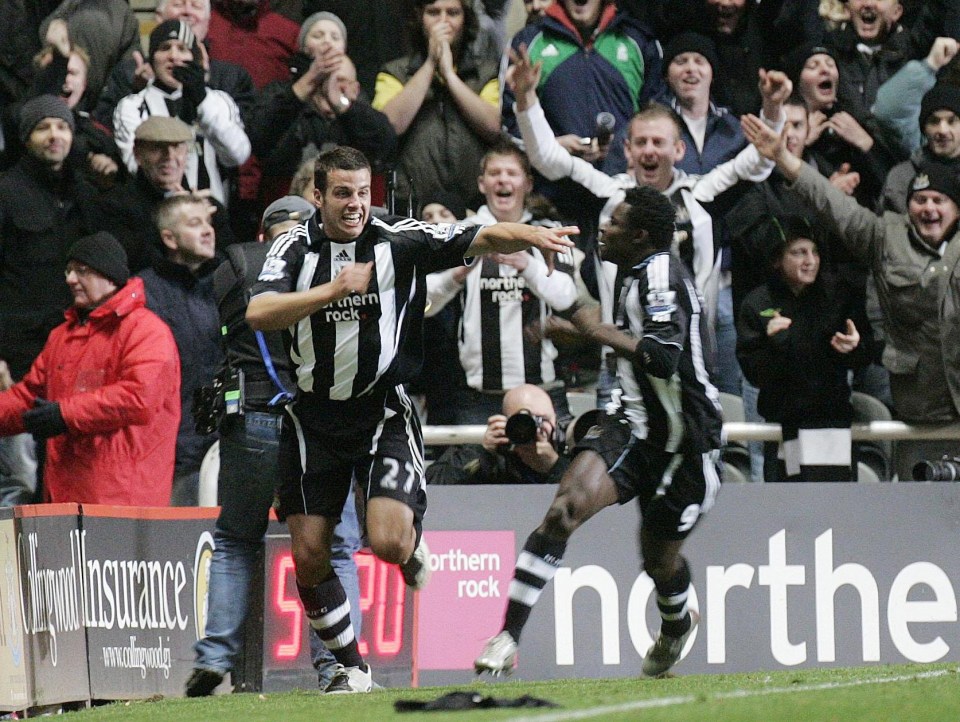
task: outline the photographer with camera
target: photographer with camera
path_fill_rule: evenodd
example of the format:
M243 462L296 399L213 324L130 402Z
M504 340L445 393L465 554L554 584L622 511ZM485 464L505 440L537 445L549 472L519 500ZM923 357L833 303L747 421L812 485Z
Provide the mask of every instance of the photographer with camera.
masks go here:
M234 168L245 162L251 154L251 146L236 102L226 92L208 87L208 59L203 45L198 43L190 26L184 19L162 21L150 34L149 59L155 76L143 90L120 99L114 114L113 123L116 143L130 172L135 174L139 165L134 154L134 138L137 127L151 116L177 117L196 130L196 142L190 145L186 166L185 178L190 190L208 190L216 200L227 206L229 192L220 167Z
M481 446L469 445L451 447L426 470L427 484L518 484L557 483L571 461L565 454L565 439L563 430L559 427L550 395L540 387L530 384L523 384L508 391L503 398L502 413L489 417Z

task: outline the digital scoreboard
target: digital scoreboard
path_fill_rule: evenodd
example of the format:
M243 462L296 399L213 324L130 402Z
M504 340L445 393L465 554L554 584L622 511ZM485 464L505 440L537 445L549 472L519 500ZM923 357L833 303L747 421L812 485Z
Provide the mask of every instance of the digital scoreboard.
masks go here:
M244 688L276 691L295 688L310 689L317 687L317 675L311 663L309 625L302 608L297 590L289 536L284 528L282 533L269 533L266 540L263 570L264 578L262 604L262 660L259 666L260 684L254 679L245 679ZM414 593L406 587L398 567L380 560L370 552L360 552L355 557L358 569L362 626L359 638L360 652L373 670L376 682L383 686L409 686L413 683ZM255 660L246 660L246 672L253 672L249 664Z

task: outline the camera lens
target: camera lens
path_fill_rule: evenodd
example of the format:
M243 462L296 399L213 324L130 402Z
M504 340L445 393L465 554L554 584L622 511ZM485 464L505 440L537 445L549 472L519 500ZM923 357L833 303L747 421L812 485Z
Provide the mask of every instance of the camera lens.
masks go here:
M938 461L923 460L917 463L912 470L914 480L921 481L957 481L960 477L960 460L947 457Z
M521 411L507 418L505 429L506 435L510 442L516 445L520 445L532 443L536 440L536 436L539 425L538 419L526 411Z

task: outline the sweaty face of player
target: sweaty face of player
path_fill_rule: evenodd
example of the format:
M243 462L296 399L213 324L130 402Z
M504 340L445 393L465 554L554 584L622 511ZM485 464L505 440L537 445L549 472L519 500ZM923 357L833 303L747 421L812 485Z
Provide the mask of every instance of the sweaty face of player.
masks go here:
M637 234L629 226L627 218L630 207L626 202L617 205L606 224L600 229L599 248L602 259L620 266L625 265L632 265L634 259L637 255Z
M371 174L368 168L357 170L330 170L327 175L326 191L321 192L319 188L314 190L314 200L318 207L321 221L325 234L334 241L349 242L360 236L369 218L371 202Z

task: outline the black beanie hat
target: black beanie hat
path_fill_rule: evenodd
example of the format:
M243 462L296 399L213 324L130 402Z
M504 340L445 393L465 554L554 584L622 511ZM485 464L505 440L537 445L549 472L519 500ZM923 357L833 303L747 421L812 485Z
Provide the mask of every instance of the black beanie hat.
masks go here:
M766 236L769 240L769 245L767 249L767 259L769 264L772 268L782 257L784 252L790 244L800 239L811 240L819 250L821 246L818 229L807 216L796 214L787 214L780 216L769 216L767 224L762 226L766 232Z
M71 246L67 254L67 260L75 260L93 269L116 284L119 288L126 284L130 276L126 252L117 239L111 234L103 230L92 235L81 238Z
M666 75L668 67L677 56L685 53L692 52L700 54L708 61L715 74L718 70L718 62L715 43L708 37L692 31L684 31L671 38L664 47L663 52L662 73Z
M163 22L156 26L149 36L149 43L148 60L152 60L153 56L163 42L170 40L178 40L184 43L194 54L195 60L200 61L196 38L191 27L186 21L178 19L171 19Z
M923 96L919 118L920 129L922 133L930 116L936 111L945 110L953 111L960 118L960 87L945 83L937 83Z
M795 86L798 84L800 75L808 59L814 55L823 54L827 55L836 61L836 53L832 48L813 42L807 42L796 48L787 54L784 58L784 71Z
M75 131L75 122L73 112L62 98L47 94L35 97L25 102L21 108L20 115L19 135L21 142L25 143L38 123L45 118L51 117L63 120L69 125L71 131Z
M420 215L425 207L435 203L441 205L448 209L458 220L462 220L466 217L467 213L466 205L456 192L444 190L438 190L431 193L427 194L420 206Z
M929 161L921 163L914 178L910 184L908 192L908 200L916 192L924 190L932 190L942 193L952 199L960 207L960 180L958 180L956 171L950 166L936 161Z

